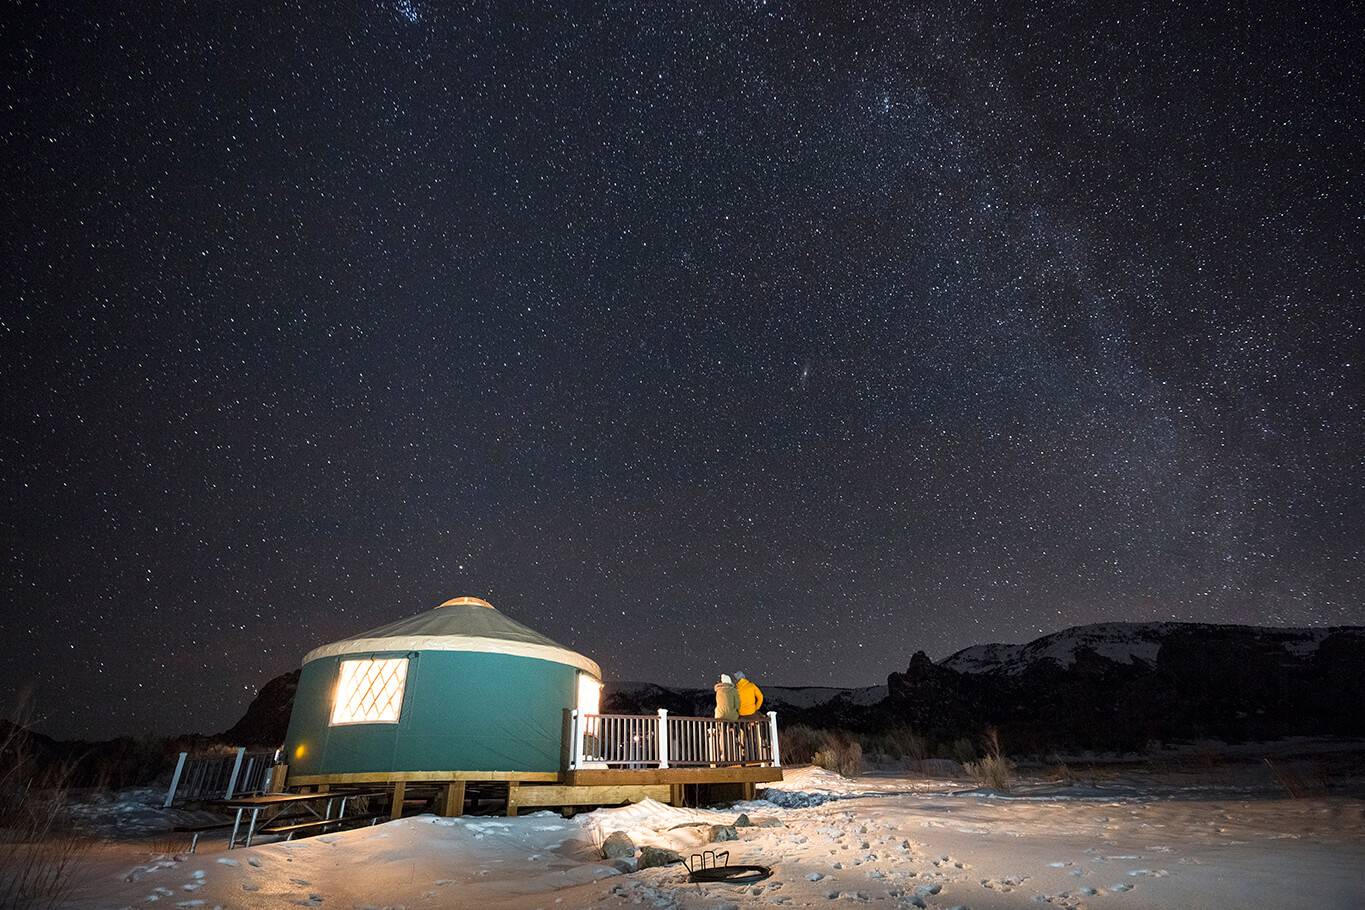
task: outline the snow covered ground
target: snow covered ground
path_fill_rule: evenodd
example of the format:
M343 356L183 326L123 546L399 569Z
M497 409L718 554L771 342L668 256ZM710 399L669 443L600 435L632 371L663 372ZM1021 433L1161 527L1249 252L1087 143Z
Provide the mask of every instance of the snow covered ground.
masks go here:
M650 907L677 908L853 906L1003 908L1357 908L1365 905L1365 802L1342 797L1292 800L1173 785L1167 789L1111 781L1113 789L1035 784L1013 797L966 789L965 783L881 774L847 781L821 769L794 769L761 800L721 810L681 809L650 803L584 814L569 820L544 812L514 819L417 817L344 833L223 852L218 842L205 842L198 855L152 855L154 840L114 840L88 854L67 906L84 910L127 907L505 908ZM637 843L671 847L686 855L707 846L730 850L731 862L771 864L773 878L749 887L688 884L681 866L630 871L630 862L600 860L597 846L618 829ZM735 841L705 845L707 825L732 823L740 812L781 819L783 827L740 827ZM146 813L123 811L145 830Z

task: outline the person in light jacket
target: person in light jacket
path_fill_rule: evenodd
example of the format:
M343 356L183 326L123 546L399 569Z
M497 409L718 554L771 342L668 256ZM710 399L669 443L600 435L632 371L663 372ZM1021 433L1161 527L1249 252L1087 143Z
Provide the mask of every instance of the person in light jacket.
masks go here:
M763 703L763 694L759 687L750 680L742 670L735 673L739 718L749 718L758 713Z
M731 738L732 728L726 728L724 722L738 720L738 696L736 687L728 674L722 674L719 681L714 687L716 702L714 716L717 722L713 725L708 737L708 752L712 767L716 767L717 763L734 761L728 744L732 742Z
M739 699L737 689L730 676L726 674L722 674L719 681L714 687L716 699L715 718L721 720L736 721L739 716Z

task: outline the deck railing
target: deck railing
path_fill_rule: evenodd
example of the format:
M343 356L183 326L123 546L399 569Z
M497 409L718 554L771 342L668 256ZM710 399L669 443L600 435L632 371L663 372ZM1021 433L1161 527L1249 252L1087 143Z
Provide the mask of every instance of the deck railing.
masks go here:
M599 714L571 711L569 769L602 768L630 769L682 767L717 767L750 765L780 767L776 712L735 721L701 717L671 716L662 708L654 715Z
M169 807L178 802L193 800L231 798L235 796L260 794L270 791L275 765L279 760L279 750L250 752L244 748L239 748L231 753L194 756L186 752L180 752L163 805Z

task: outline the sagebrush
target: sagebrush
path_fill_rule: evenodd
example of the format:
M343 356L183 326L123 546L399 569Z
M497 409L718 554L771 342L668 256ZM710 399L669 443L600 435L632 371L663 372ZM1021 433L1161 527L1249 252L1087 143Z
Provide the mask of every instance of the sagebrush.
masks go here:
M1004 753L998 730L988 726L983 737L983 755L979 760L964 763L965 770L981 786L1008 792L1012 783L1016 766Z
M0 907L16 910L47 910L67 904L75 864L90 845L71 825L66 811L73 766L54 768L37 761L31 752L28 730L17 724L9 724L0 742Z

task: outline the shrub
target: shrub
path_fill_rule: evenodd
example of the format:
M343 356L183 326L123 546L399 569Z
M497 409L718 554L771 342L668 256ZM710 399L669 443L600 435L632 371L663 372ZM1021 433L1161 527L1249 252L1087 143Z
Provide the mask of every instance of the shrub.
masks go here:
M787 727L780 727L779 732L780 751L783 762L787 764L804 764L813 762L815 754L822 744L822 733L806 725L797 724Z
M814 764L848 778L855 776L862 770L862 747L859 741L845 731L826 731L823 735L823 740L813 757Z
M987 727L983 737L984 755L980 760L964 763L965 770L981 786L1003 791L1009 791L1016 765L1004 755L997 728Z
M975 745L969 737L962 737L953 742L946 757L950 757L965 765L975 759L978 753Z
M988 755L975 762L966 763L964 767L969 775L981 786L1003 791L1008 791L1013 777L1014 765L1010 760L1001 756L994 756Z
M915 733L909 726L900 725L879 733L864 735L861 740L865 752L892 760L907 759L917 761L924 759L928 754L927 744L924 738Z
M88 843L75 832L68 820L66 810L72 768L68 765L60 769L44 768L32 755L27 731L18 724L10 725L0 741L0 828L5 830L0 842L0 907L44 910L65 905L71 886L71 876L77 860L88 848Z

